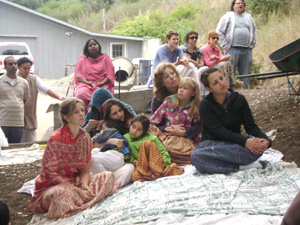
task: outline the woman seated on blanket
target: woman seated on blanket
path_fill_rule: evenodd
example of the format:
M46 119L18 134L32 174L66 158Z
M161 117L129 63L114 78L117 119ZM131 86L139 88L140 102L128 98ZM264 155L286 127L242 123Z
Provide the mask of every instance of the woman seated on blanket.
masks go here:
M167 176L178 175L182 174L185 171L174 163L171 165L171 159L168 152L164 146L157 137L148 131L150 123L150 120L144 115L138 115L131 120L130 128L128 133L124 135L128 143L129 148L131 152L129 162L134 164L136 168L132 176L132 181L143 181L152 180L156 178Z
M178 89L178 82L180 81L181 77L173 64L169 63L160 63L156 69L154 73L153 81L154 85L154 96L152 100L151 109L153 115L166 98L177 93ZM201 132L201 126L200 122L193 125L187 128L177 127L179 126L173 127L175 126L169 127L170 126L165 127L164 131L168 133L168 135L183 136L188 136L199 135Z
M267 137L255 123L247 101L244 96L228 88L226 80L222 73L216 68L209 68L202 74L201 81L210 93L202 101L199 108L202 126L201 142L192 153L191 159L192 163L200 173L220 173L224 174L236 171L240 169L253 168L262 168L262 164L256 161L271 144ZM242 123L248 135L246 136L241 134L241 127Z
M165 146L171 156L171 160L179 165L191 164L190 158L191 154L194 149L194 143L199 144L200 142L199 136L197 133L190 136L180 134L179 136L168 131L174 129L183 130L183 134L187 128L191 127L200 122L199 112L198 109L200 101L200 94L199 87L197 83L194 79L188 77L184 77L179 81L177 94L174 95L167 98L164 103L160 106L152 116L150 120L152 124L154 124L164 133L158 134L159 138Z
M204 63L202 50L196 46L198 39L198 33L194 31L188 31L190 32L186 33L185 39L186 43L185 44L181 46L181 48L186 58L187 57L189 60L189 62L194 64L194 65L197 69L198 78L200 83L200 88L201 96L204 96L205 94L205 89L203 85L200 81L202 72L208 68Z
M85 120L83 127L91 136L92 137L98 132L97 128L101 120L103 120L102 115L101 117L100 109L105 101L109 99L115 99L115 98L107 89L103 88L99 88L94 92L91 100L89 104L90 108L86 115ZM120 101L130 112L134 117L136 114L131 105L125 103L121 101Z
M43 213L46 218L60 218L70 216L89 207L107 196L111 195L117 188L115 176L110 172L103 172L90 177L90 167L91 151L93 146L89 134L84 130L81 127L84 122L84 103L79 98L68 98L61 103L60 110L62 121L64 125L53 133L47 144L43 157L41 171L35 181L35 186L34 195L31 200L29 207L30 213Z
M118 137L112 137L104 141L99 141L93 144L95 148L101 148L109 144L114 146L109 150L104 151L106 152L99 151L92 155L91 164L91 170L92 174L96 174L100 172L107 171L111 171L115 176L119 187L123 186L127 184L131 181L131 176L134 170L133 164L129 163L125 163L124 156L123 152L115 150L115 146L116 148L121 149L125 147L124 142L126 140ZM129 131L130 121L134 117L129 111L121 102L116 99L109 99L104 102L100 110L101 116L106 124L117 124L115 128L118 129L119 133L123 135ZM103 124L101 122L99 125L99 130L101 130L100 126Z
M115 74L114 67L112 61L109 56L101 52L101 46L96 39L89 39L86 43L84 47L83 54L79 59L76 65L74 77L74 82L76 86L75 96L83 100L85 105L85 112L87 111L88 105L92 97L94 91L101 87L107 89L114 96L114 90Z
M208 34L208 43L204 46L201 49L203 53L203 57L205 65L209 67L214 67L218 68L220 72L224 75L228 83L228 87L233 88L235 84L235 78L233 68L231 62L229 61L230 57L230 55L228 54L224 56L223 55L219 47L218 46L219 35L217 32L213 31ZM206 90L205 95L209 94Z

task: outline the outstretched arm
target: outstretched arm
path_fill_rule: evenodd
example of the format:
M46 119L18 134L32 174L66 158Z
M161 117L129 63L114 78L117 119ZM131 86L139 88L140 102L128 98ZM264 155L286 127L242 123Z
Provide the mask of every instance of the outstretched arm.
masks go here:
M66 97L60 96L55 93L55 92L50 89L48 89L47 94L51 97L59 100L62 101L66 99Z

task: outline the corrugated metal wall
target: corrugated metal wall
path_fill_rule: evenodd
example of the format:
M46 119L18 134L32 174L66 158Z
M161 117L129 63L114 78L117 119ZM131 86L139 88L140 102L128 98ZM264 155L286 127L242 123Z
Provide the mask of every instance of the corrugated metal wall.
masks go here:
M18 41L26 42L29 46L34 57L36 74L43 78L57 79L65 76L65 64L75 64L83 52L83 47L86 41L91 38L97 39L101 45L103 53L110 55L110 42L119 42L126 43L126 57L131 60L134 58L142 57L142 41L130 40L93 36L72 28L41 17L31 13L4 3L0 1L0 42L7 41ZM69 73L73 71L70 69Z

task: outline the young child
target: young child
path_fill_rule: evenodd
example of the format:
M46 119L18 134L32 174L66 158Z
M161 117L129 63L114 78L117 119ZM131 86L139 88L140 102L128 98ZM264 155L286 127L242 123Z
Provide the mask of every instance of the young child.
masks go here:
M133 163L137 167L132 176L132 182L141 181L152 180L159 177L175 175L179 175L183 173L183 169L175 164L171 164L171 160L169 154L164 146L154 134L148 132L150 121L145 115L139 115L134 117L131 121L130 129L128 133L124 135L128 143L129 148L131 152L129 162Z
M200 122L199 110L198 109L200 101L200 93L199 86L195 80L186 76L179 81L177 94L168 97L152 116L150 120L152 124L154 124L166 135L159 135L160 139L167 149L173 162L175 162L179 165L191 164L190 158L191 154L195 147L194 144L199 144L200 140L199 135L190 136L186 136L186 129Z
M130 168L131 169L127 169L128 173L123 173L123 169L122 169L125 164L125 160L130 158L130 151L128 147L128 144L125 138L121 135L122 131L122 124L121 124L114 120L105 120L107 121L102 121L101 125L101 132L96 134L92 139L94 143L100 143L104 144L101 148L94 148L92 152L92 157L90 163L90 169L92 175L106 171L112 171L116 178L118 186L120 187L125 185L131 181L131 177L133 170L134 172L134 168L129 162ZM108 139L118 139L123 141L124 147L119 147L114 144L105 144ZM131 171L129 174L129 170Z
M103 143L107 141L108 139L113 138L117 138L123 140L124 140L124 147L119 149L116 145L112 144L107 144L101 147L101 151L104 152L108 150L115 150L120 152L124 154L124 159L130 158L129 157L130 152L128 148L128 144L126 140L120 133L124 133L124 128L117 121L113 120L107 120L102 122L102 129L100 133L98 133L92 138L94 143Z

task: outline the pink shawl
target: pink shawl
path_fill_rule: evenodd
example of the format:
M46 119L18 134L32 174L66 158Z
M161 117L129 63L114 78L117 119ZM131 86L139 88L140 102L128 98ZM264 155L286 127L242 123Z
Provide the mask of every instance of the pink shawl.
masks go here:
M114 67L112 61L108 55L102 55L96 59L82 55L79 59L76 65L74 78L74 82L76 86L76 89L80 89L80 87L84 86L88 86L90 89L90 86L83 83L78 82L77 77L81 77L89 81L98 82L102 82L105 78L106 77L110 80L108 81L110 82L103 86L100 86L107 89L114 95L114 90L115 74ZM95 85L93 85L94 92L97 88L100 88Z

